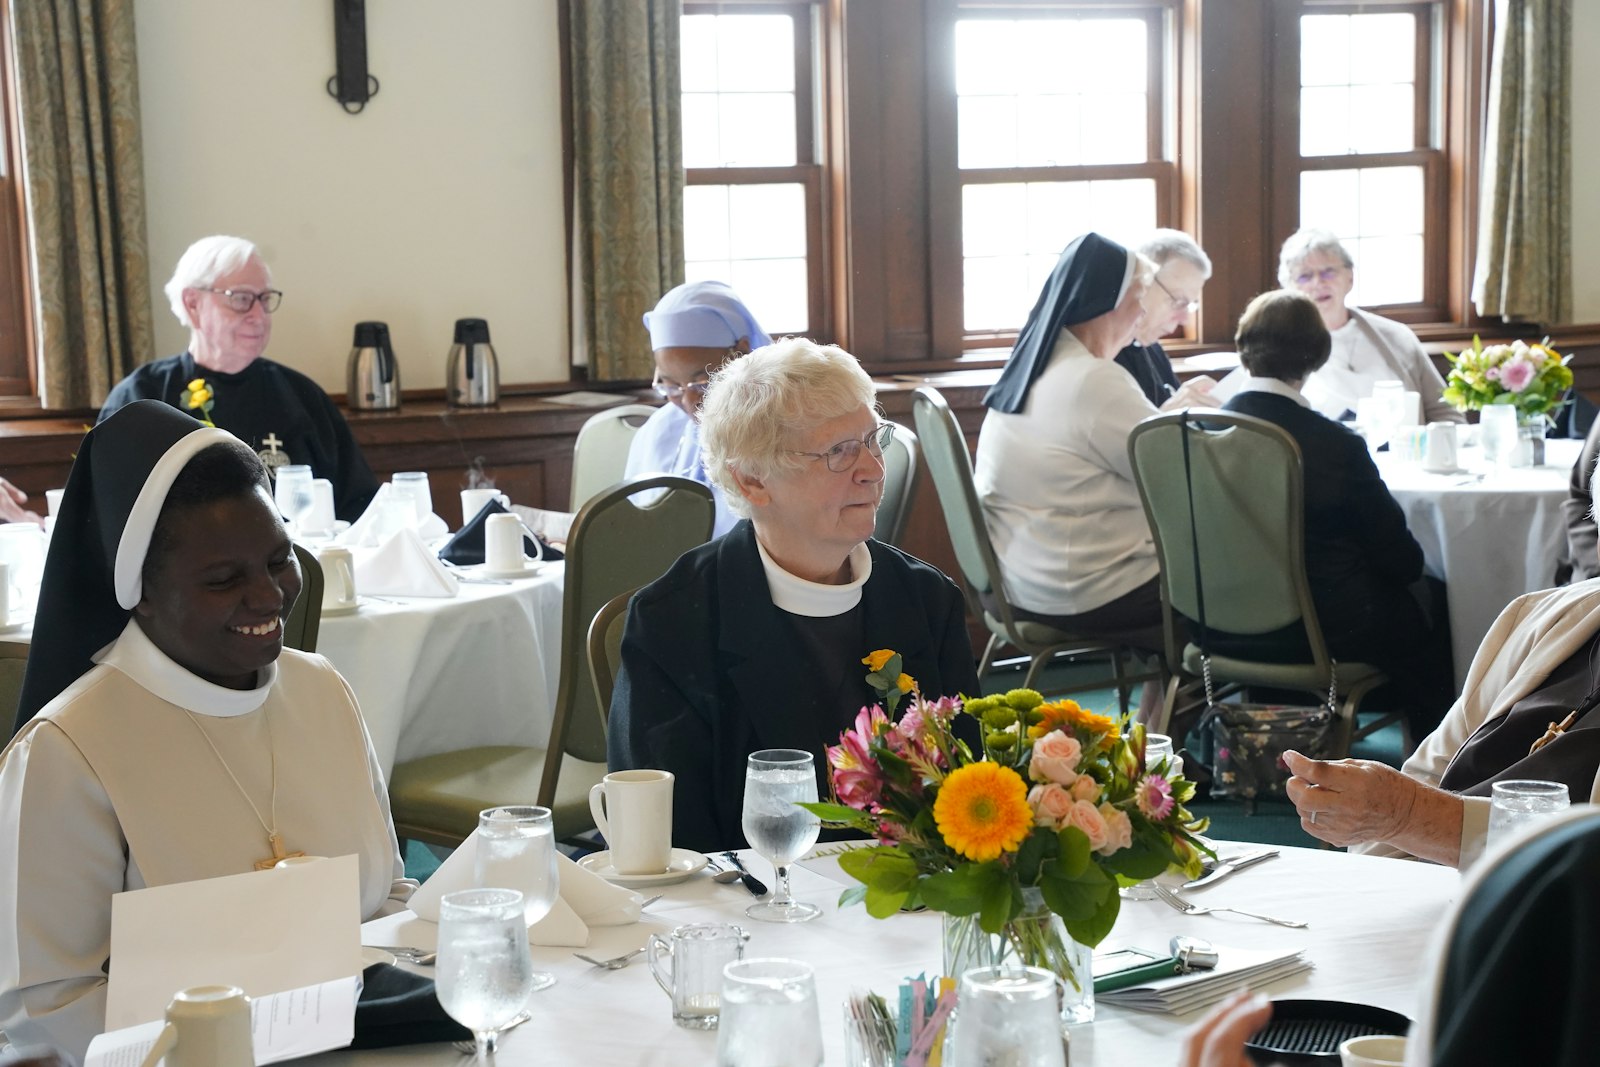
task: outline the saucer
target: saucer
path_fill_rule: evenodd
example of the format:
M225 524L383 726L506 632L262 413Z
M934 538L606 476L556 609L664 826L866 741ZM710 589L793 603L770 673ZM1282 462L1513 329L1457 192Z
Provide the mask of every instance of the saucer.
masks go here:
M512 579L532 577L539 573L543 565L542 561L526 560L520 568L505 570L489 569L487 564L479 565L478 573L481 577L500 579Z
M1467 468L1459 466L1448 468L1437 468L1429 467L1424 465L1420 468L1426 473L1439 476L1457 476L1470 473Z
M689 849L673 848L668 868L663 872L638 874L625 874L618 872L611 866L609 851L596 852L577 861L584 869L614 884L628 886L648 886L674 884L685 880L708 865L708 858L703 854Z
M348 605L341 607L323 607L319 615L324 618L345 616L357 613L359 610L359 602L357 603Z
M360 951L363 968L381 964L392 966L396 964L396 958L393 954L382 949L369 946L362 946Z

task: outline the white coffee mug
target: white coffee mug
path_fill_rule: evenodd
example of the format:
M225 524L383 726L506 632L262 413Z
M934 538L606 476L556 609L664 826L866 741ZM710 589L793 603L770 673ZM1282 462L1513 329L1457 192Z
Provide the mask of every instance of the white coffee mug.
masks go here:
M45 496L46 498L48 516L53 518L57 515L64 493L64 488L46 490Z
M242 989L232 986L211 985L191 987L178 992L167 1007L165 1026L141 1067L153 1067L165 1057L165 1067L254 1067L250 1003Z
M9 563L0 560L0 627L9 627L11 623L11 614L15 601L12 595L11 567Z
M640 769L612 772L590 789L589 800L591 813L609 847L611 866L620 874L650 874L664 872L670 863L671 850L673 773L659 770Z
M510 501L507 495L491 487L460 490L463 526L471 522L485 506L496 499L505 507L510 508Z
M524 566L523 540L524 536L523 525L519 517L513 514L496 514L488 517L485 524L485 563L487 571L503 573L520 573Z
M326 535L333 531L336 521L333 487L331 480L323 478L314 478L311 483L312 502L310 508L300 521L301 532L310 535Z
M1383 1035L1366 1035L1345 1040L1338 1048L1342 1067L1402 1067L1405 1059L1406 1037Z
M1433 422L1427 426L1425 434L1424 457L1424 468L1430 471L1443 472L1453 472L1459 469L1459 442L1456 424L1447 422Z
M338 547L323 548L318 558L323 570L324 584L322 602L323 615L346 614L357 609L358 602L356 584L353 571L353 555L349 549Z

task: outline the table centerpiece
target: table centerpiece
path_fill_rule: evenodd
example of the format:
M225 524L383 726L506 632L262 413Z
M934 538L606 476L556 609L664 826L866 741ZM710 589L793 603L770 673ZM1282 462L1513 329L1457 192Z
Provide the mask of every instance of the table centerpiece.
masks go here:
M1544 438L1554 412L1563 404L1574 380L1568 365L1571 355L1563 357L1548 346L1548 339L1531 345L1519 340L1485 347L1475 334L1472 347L1457 354L1443 353L1451 365L1442 398L1461 412L1508 405L1516 411L1520 437L1530 443L1528 459L1535 466L1543 464Z

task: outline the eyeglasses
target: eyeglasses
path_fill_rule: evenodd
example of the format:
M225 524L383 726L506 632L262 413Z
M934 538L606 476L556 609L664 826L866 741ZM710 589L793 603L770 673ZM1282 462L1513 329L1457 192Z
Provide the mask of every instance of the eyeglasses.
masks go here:
M840 442L822 452L812 452L788 450L789 454L824 460L829 471L835 473L841 473L854 469L864 446L873 457L880 458L894 437L894 423L883 423L860 439L851 439Z
M267 313L275 312L281 303L283 292L273 289L264 290L258 293L247 290L201 288L197 287L198 291L213 293L222 297L229 308L240 314L247 314L258 300Z
M1325 283L1333 281L1345 268L1341 266L1331 266L1314 271L1304 271L1298 274L1294 278L1295 283L1302 286L1310 284L1313 280L1319 280Z
M1181 308L1190 314L1199 308L1199 301L1180 296L1172 291L1169 287L1162 282L1158 275L1154 275L1153 279L1156 285L1170 298L1174 310Z
M658 373L652 383L652 388L657 394L665 399L675 400L687 393L702 396L710 384L708 379L699 379L683 384L668 381L661 378Z

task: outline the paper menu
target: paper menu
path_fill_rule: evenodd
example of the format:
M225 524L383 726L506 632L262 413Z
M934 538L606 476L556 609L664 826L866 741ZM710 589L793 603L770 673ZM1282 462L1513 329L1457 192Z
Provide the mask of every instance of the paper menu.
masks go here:
M1260 986L1311 969L1313 965L1301 951L1277 952L1269 950L1250 950L1217 946L1220 961L1214 970L1200 971L1158 979L1135 986L1096 995L1099 1003L1143 1011L1180 1015L1189 1013L1222 1000L1237 989Z
M119 893L112 898L112 949L105 1024L108 1031L162 1019L175 991L197 985L226 984L239 986L253 999L341 980L353 980L361 971L359 862L351 855L306 864Z
M265 996L251 1000L253 1060L259 1065L294 1059L349 1045L354 1035L354 1010L359 991L356 977L348 977L315 986ZM92 1039L83 1067L140 1067L164 1028L164 1021L154 1021L100 1035Z

